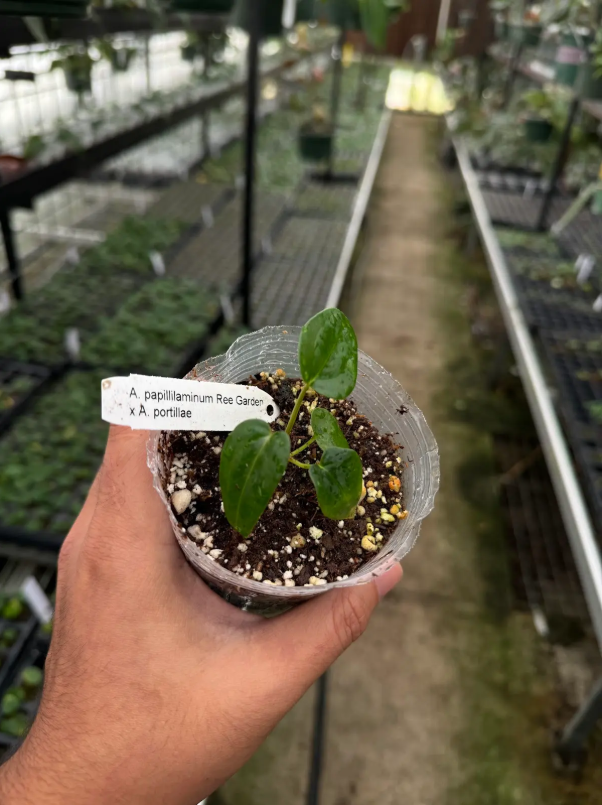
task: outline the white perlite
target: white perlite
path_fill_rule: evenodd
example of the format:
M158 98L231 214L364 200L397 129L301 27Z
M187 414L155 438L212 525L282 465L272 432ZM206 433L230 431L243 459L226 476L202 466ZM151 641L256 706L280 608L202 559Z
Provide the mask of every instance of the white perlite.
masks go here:
M177 514L182 514L188 507L192 499L192 494L190 490L186 489L179 489L172 494L171 498L171 502Z

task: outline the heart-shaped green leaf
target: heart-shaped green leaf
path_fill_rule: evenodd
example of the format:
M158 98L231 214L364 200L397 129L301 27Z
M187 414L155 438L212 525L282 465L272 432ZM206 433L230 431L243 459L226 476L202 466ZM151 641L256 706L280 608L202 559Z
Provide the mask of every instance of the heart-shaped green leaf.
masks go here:
M328 411L322 408L317 408L312 411L311 418L311 425L313 432L320 447L324 450L331 447L349 448L349 444L343 434L335 417Z
M362 465L360 457L354 450L335 447L325 450L321 462L310 467L309 474L316 490L320 508L325 515L332 519L347 519L353 516L355 508L359 502L362 490Z
M358 348L356 335L347 317L337 308L329 308L312 317L303 327L299 341L299 361L303 381L321 394L336 399L345 399L353 390L357 381Z
M290 453L290 439L285 432L272 432L268 424L260 420L246 420L237 426L227 438L221 454L219 477L225 515L232 526L244 537L248 537L268 504L278 484L286 470Z

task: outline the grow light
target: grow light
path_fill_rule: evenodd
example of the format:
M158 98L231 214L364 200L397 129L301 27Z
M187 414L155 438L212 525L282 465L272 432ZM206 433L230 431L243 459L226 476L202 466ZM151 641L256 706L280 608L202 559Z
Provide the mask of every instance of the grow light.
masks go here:
M453 107L446 95L443 84L439 77L426 70L414 70L410 67L403 67L392 70L386 97L386 104L388 108L400 111L408 111L440 115L448 113Z

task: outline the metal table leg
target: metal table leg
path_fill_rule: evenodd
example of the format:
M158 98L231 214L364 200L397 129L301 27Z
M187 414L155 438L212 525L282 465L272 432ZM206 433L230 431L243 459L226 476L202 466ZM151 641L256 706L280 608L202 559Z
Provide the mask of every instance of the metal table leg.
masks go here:
M599 719L602 718L602 678L597 683L584 703L564 729L556 747L557 754L564 765L573 767L581 765L585 757L585 743Z
M3 237L9 272L11 279L11 285L15 299L20 300L23 298L23 291L20 271L20 267L15 245L13 232L11 224L11 211L5 208L0 208L0 225Z

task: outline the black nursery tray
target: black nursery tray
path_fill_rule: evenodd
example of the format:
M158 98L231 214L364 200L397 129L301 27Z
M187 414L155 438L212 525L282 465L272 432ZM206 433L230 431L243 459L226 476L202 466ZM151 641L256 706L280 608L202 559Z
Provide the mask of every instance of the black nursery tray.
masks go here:
M582 332L564 333L542 333L541 340L545 356L558 392L557 404L581 474L584 480L587 494L598 521L598 529L602 534L602 328L596 335Z
M0 616L0 636L4 633L6 629L14 629L17 633L17 637L13 644L6 650L0 650L0 694L10 685L10 681L24 649L27 643L34 633L37 626L37 621L26 608L24 619L18 620L6 620Z
M515 193L485 190L482 194L491 219L494 224L509 226L527 230L534 230L539 220L543 202L542 197L533 197L520 193ZM552 222L559 219L566 211L571 203L572 199L555 197L552 201L547 221Z
M590 209L584 209L557 237L558 242L566 253L575 259L582 254L592 255L597 258L598 265L602 264L602 216L593 214ZM550 222L555 221L551 217Z
M562 331L583 330L595 334L602 331L602 312L597 312L593 306L596 299L600 292L601 283L598 273L592 275L586 284L579 285L571 260L564 259L558 253L538 254L520 247L504 248L505 259L515 285L523 311L530 326L536 329ZM556 248L552 241L554 252Z
M518 194L526 196L533 196L540 198L547 191L548 185L548 180L543 177L527 175L510 171L487 170L477 172L480 187L485 190Z
M46 367L0 358L0 433L6 429L14 418L22 412L35 395L42 391L53 375L51 370Z
M11 675L0 688L0 694L4 694L8 688L17 684L22 670L28 667L35 666L43 670L49 647L49 639L40 633L35 638L29 648L23 656ZM3 732L0 728L0 764L5 762L19 747L25 736L19 737ZM33 723L39 707L41 696L41 691L32 699L22 703L20 711L26 715L29 725Z

